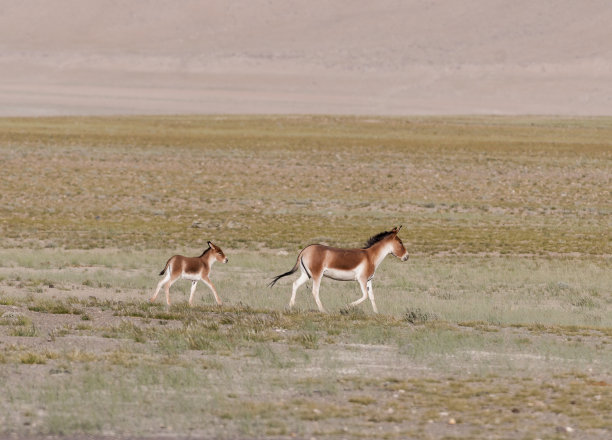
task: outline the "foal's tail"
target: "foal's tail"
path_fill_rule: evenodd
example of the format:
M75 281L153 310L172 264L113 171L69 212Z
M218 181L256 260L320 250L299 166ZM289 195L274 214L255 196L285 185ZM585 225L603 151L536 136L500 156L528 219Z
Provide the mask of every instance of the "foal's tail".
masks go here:
M164 268L159 274L160 276L164 275L164 274L167 270L171 261L173 258L173 257L169 259L164 267Z

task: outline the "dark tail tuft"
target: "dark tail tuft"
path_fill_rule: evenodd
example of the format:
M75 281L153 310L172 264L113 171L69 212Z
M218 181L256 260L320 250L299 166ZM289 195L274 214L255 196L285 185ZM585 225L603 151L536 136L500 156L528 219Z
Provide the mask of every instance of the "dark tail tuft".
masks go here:
M287 272L277 276L268 284L268 287L270 287L274 286L277 281L281 278L292 274L296 272L298 267L297 264L296 264L293 269Z
M292 269L289 271L279 275L274 278L273 279L268 285L268 287L270 287L274 286L277 281L281 278L292 274L296 272L299 266L303 250L298 254L298 256L296 262Z
M168 264L167 262L164 268L159 274L160 276L164 275L164 274L168 269Z
M165 265L163 270L158 274L161 276L165 274L169 267L170 262L174 259L174 256L167 260L166 265Z

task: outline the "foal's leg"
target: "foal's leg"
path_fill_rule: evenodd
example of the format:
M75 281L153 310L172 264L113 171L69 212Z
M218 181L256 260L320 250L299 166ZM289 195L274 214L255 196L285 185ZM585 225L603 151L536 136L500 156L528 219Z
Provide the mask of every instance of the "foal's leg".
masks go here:
M375 303L372 287L372 281L368 279L366 288L367 286L368 295L372 305L374 313L378 313L377 307Z
M319 297L319 290L322 276L317 277L319 278L313 277L313 283L312 292L316 303L320 312L325 313L326 313L325 309L324 309Z
M192 281L192 283L189 300L189 305L192 306L194 294L196 289L197 283L197 281Z
M173 277L171 277L169 281L166 283L165 288L165 294L168 307L171 304L170 299L169 290L172 284L173 284L180 278L180 274L179 276Z
M294 306L296 297L296 293L299 287L303 284L308 280L308 276L302 269L300 277L295 281L294 282L292 288L292 295L289 303L289 307L290 309Z
M171 277L170 270L168 269L165 274L164 276L159 282L156 288L154 295L150 298L150 302L154 302L156 299L164 283L166 283L170 278Z
M220 299L216 290L214 286L208 277L209 276L204 276L206 277L202 277L202 281L210 288L214 295L216 301L218 305L222 305L222 301Z

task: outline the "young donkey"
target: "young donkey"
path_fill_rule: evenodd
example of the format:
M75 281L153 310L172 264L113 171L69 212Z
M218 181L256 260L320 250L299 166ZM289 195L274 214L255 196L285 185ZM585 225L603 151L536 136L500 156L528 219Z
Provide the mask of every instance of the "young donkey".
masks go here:
M165 292L167 304L170 305L169 289L172 284L181 277L192 281L191 291L189 299L189 306L193 305L193 299L196 286L198 281L201 281L211 289L215 297L217 304L221 305L222 303L213 284L209 278L209 274L215 261L227 263L228 261L223 252L219 247L208 241L209 248L204 251L199 257L187 257L180 255L174 255L167 261L166 265L159 275L165 275L158 284L155 292L149 301L154 302L161 288L165 283Z
M290 309L294 305L297 289L311 277L313 281L312 291L316 304L321 312L325 312L319 297L319 289L321 280L323 276L340 281L357 280L362 290L362 297L349 305L354 306L359 304L369 297L374 312L378 313L372 290L372 279L376 269L386 256L391 253L405 262L409 256L401 240L397 235L402 226L398 226L390 231L382 232L370 238L363 249L345 249L335 248L318 244L309 245L300 252L294 266L291 270L276 277L269 285L271 287L281 278L295 273L299 266L302 275L293 283L292 294L289 305Z

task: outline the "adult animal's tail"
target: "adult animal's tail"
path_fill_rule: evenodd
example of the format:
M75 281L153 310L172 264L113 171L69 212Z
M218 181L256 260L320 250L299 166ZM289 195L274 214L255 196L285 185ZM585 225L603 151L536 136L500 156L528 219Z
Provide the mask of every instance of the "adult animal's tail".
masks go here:
M274 278L273 279L268 285L268 287L273 287L277 281L281 278L292 274L296 272L298 267L297 264L291 269L291 270L285 273L279 275Z
M290 271L286 272L275 277L268 285L268 287L272 287L280 278L290 275L296 272L298 268L298 266L299 258L298 260L294 266Z
M303 249L302 249L298 255L296 263L290 271L286 272L275 277L268 285L268 287L272 287L280 278L290 275L294 273L298 270L299 265L302 264L302 266L308 277L308 278L312 278L308 270L304 265L303 261L302 260L302 256L304 252L307 248L311 246L312 245L310 245Z

